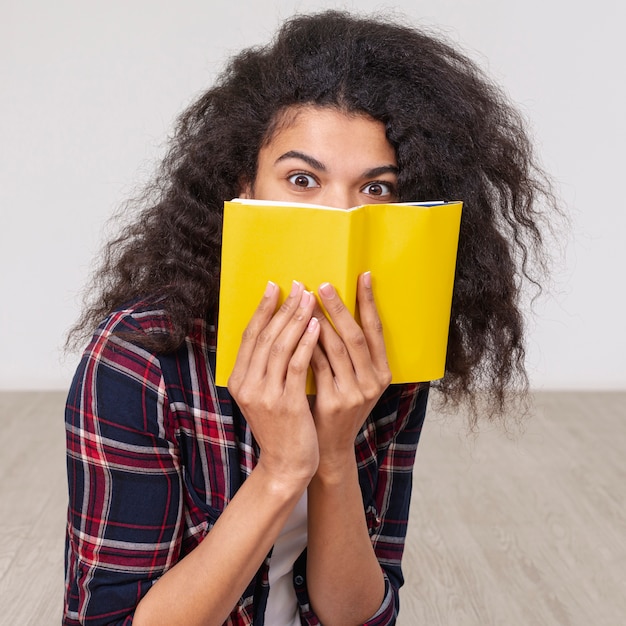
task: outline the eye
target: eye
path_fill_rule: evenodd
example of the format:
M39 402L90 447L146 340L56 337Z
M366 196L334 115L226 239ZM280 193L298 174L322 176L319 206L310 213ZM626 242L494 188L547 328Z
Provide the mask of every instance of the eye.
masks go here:
M366 194L378 197L391 196L395 194L395 190L393 185L391 183L379 181L369 183L362 188L362 192Z
M312 175L304 173L296 173L289 176L287 180L293 185L297 187L305 189L319 187L319 183L317 181Z

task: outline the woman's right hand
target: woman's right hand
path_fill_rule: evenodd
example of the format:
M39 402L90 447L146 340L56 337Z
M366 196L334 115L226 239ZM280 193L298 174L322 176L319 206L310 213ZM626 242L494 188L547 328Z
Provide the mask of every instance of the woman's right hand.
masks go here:
M294 482L306 485L318 468L319 456L316 430L306 394L306 378L311 358L319 336L319 322L313 315L315 296L304 289L303 285L294 281L289 295L277 311L279 288L269 281L262 299L244 332L234 368L228 382L228 389L244 415L261 450L259 464L280 482Z
M307 399L305 386L308 367L319 336L319 323L313 316L315 297L296 282L284 304L277 310L279 288L269 282L261 302L246 328L228 385L230 393L241 409L261 449L258 464L243 483L198 546L159 577L138 605L133 624L223 624L268 554L301 496L316 472L319 462L318 442L314 423Z

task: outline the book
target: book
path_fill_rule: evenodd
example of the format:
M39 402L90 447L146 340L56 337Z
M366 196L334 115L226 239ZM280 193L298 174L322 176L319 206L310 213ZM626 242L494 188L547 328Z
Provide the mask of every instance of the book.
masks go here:
M243 332L261 299L268 281L272 281L280 287L282 303L295 279L315 293L322 283L329 282L333 285L349 310L358 320L356 293L358 275L369 270L377 308L382 322L385 343L393 383L421 382L441 378L444 373L462 203L446 201L363 205L346 210L322 206L241 199L235 199L224 204L220 289L217 337L216 385L226 386L234 365ZM306 393L314 393L314 379L309 371Z

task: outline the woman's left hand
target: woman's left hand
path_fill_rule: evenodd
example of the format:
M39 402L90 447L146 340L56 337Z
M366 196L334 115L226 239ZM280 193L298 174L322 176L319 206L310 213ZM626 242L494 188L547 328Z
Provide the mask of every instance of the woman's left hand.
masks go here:
M370 273L366 272L359 277L357 287L357 296L361 325L357 323L344 304L332 285L325 283L319 289L320 298L332 323L322 315L318 316L321 323L319 343L313 353L311 364L315 377L317 391L313 411L318 438L320 455L320 464L318 472L340 470L348 460L354 463L354 441L362 425L380 397L391 381L391 373L387 359L382 326L374 300Z

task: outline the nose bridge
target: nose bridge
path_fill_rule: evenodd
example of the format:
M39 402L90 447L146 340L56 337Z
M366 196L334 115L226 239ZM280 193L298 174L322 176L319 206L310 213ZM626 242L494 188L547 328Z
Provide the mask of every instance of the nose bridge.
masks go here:
M331 185L327 186L324 196L324 204L335 208L348 209L358 204L358 194L350 184L344 180L339 179L334 181Z

